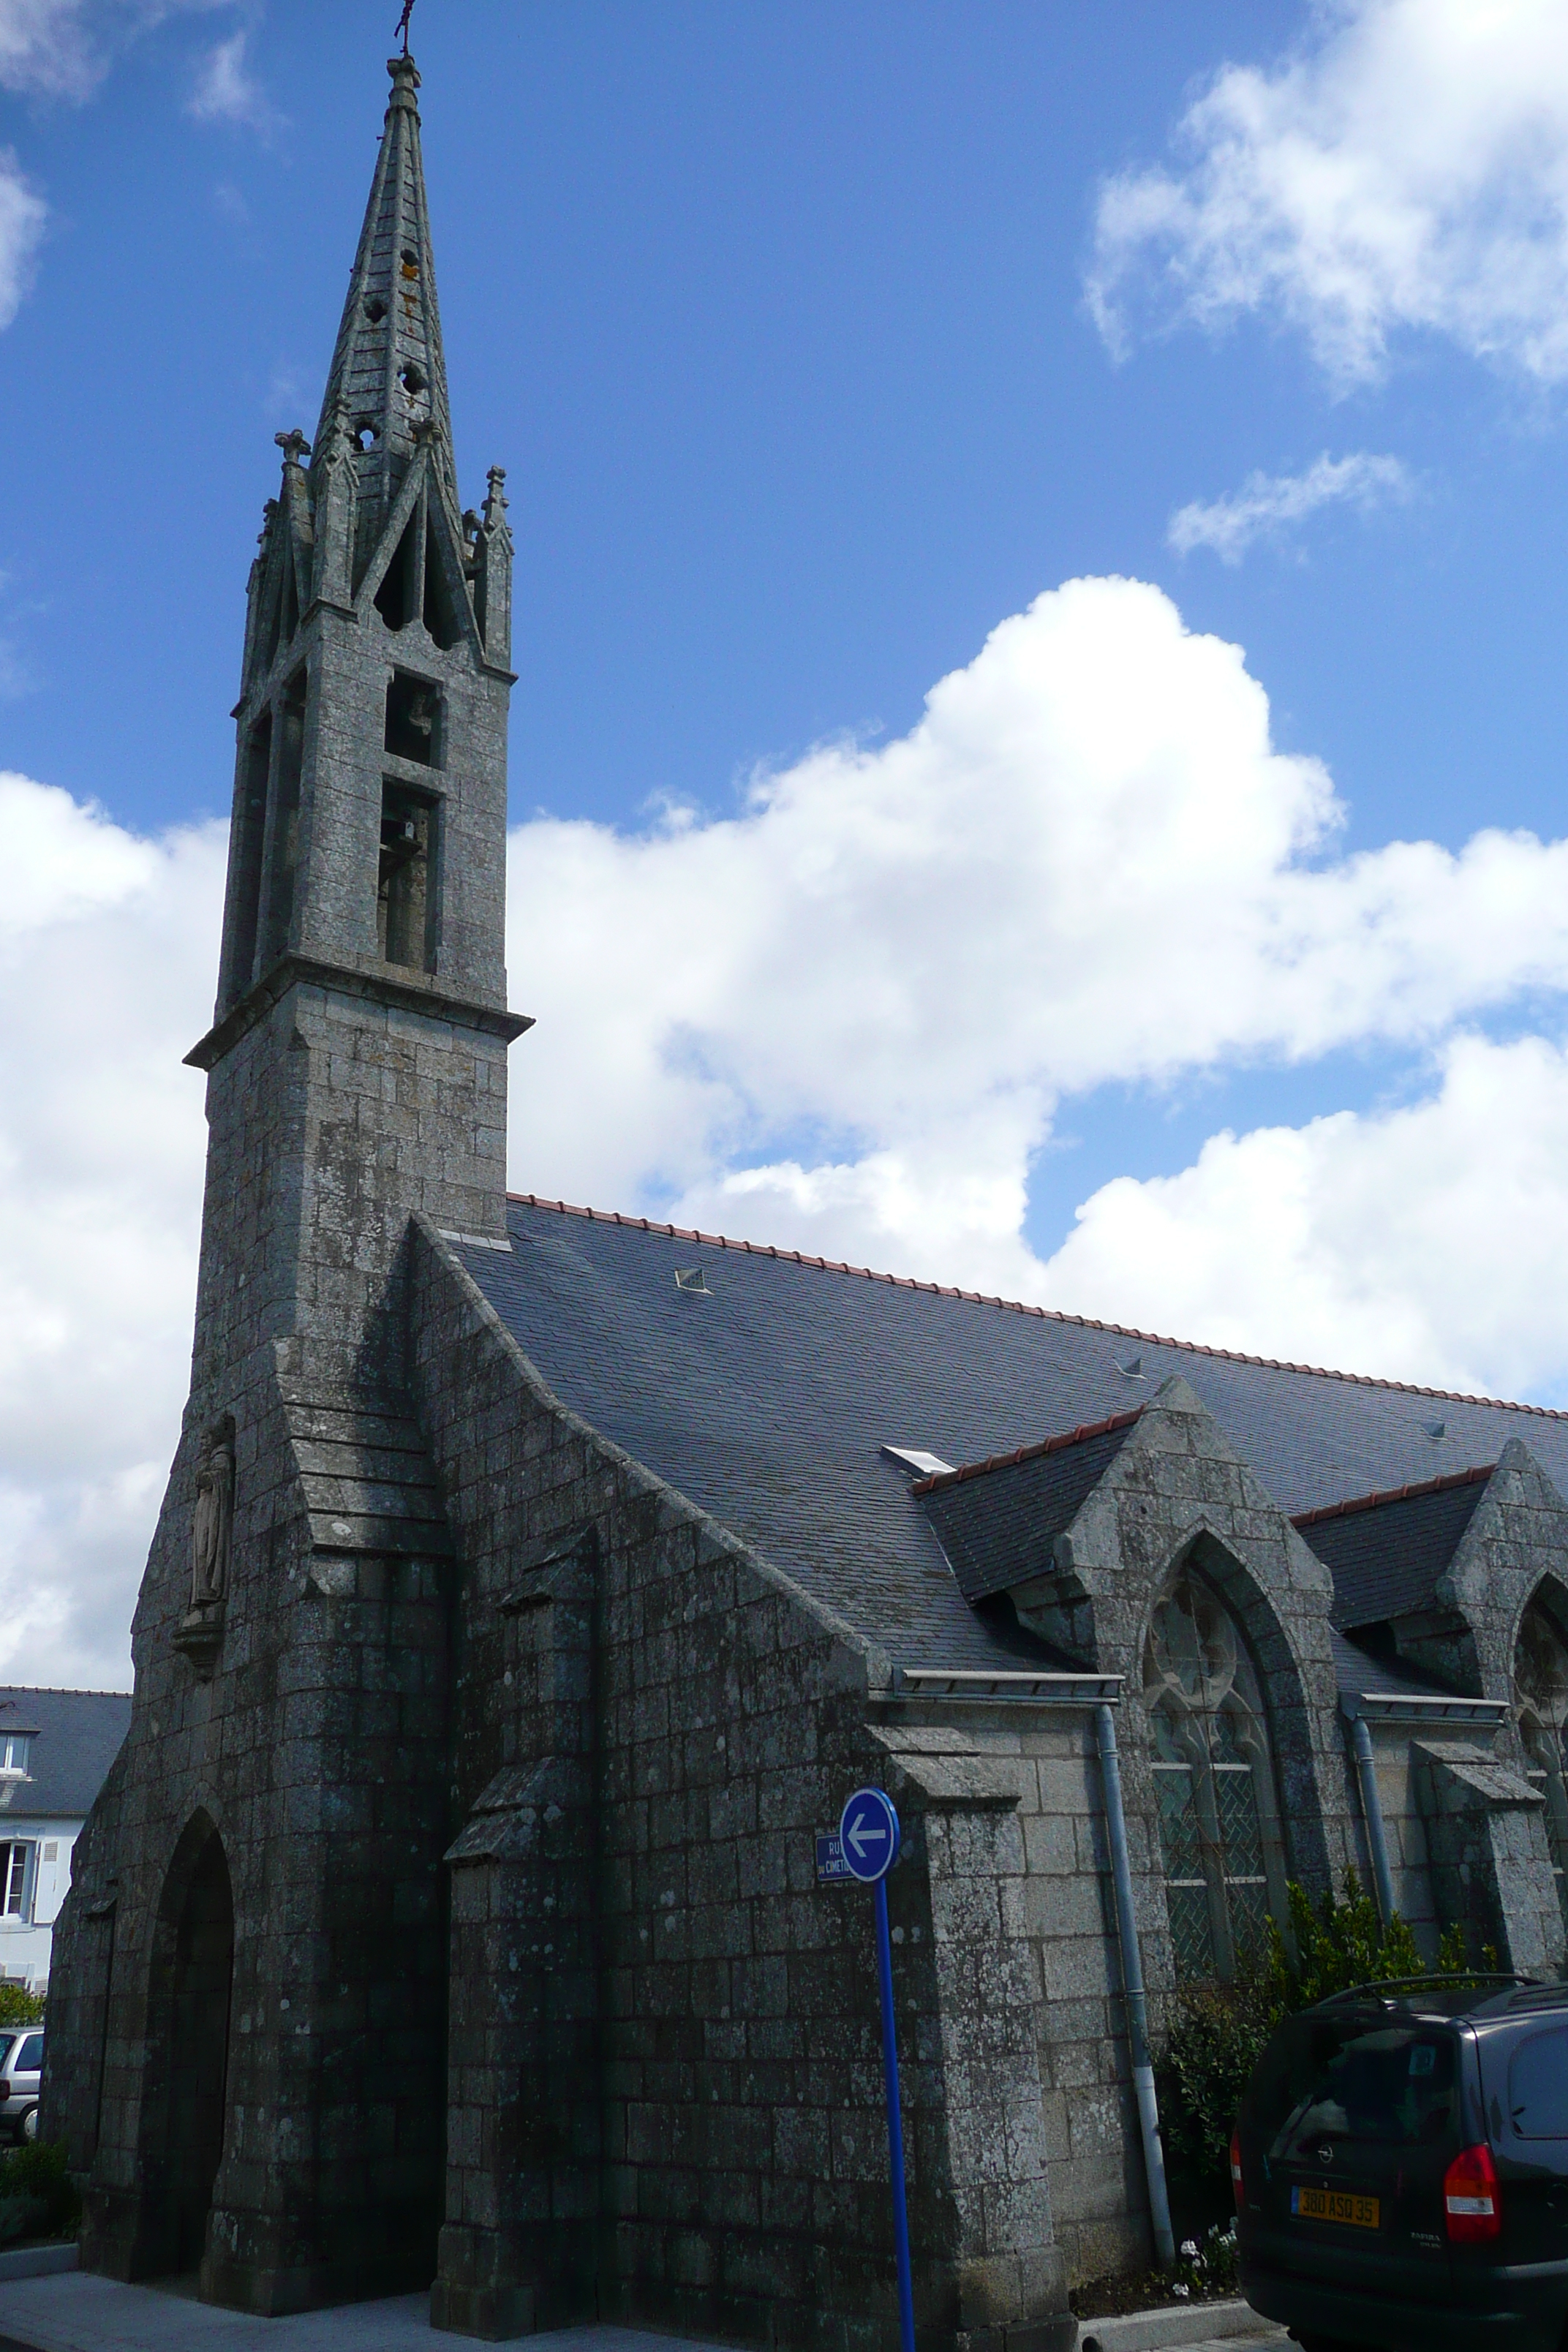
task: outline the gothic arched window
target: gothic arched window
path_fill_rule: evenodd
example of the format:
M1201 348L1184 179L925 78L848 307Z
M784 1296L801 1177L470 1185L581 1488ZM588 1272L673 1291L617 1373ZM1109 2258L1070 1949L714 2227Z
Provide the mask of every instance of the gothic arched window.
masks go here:
M1232 1978L1241 1957L1261 1939L1269 1913L1285 1916L1284 1858L1267 1722L1259 1680L1240 1627L1218 1592L1189 1565L1155 1607L1146 1647L1143 1696L1152 1728L1152 1767L1176 1973L1181 1979Z
M1544 1794L1547 1834L1560 1907L1568 1926L1568 1643L1547 1608L1537 1599L1525 1608L1516 1647L1514 1669L1515 1705L1529 1780Z

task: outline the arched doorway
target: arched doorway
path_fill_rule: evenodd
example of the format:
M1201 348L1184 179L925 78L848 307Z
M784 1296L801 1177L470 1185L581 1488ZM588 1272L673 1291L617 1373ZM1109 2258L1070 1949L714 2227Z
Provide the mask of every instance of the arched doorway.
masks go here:
M168 2056L168 2244L176 2273L196 2270L203 2255L213 2188L223 2151L226 2105L226 2092L234 1943L233 1907L229 1874L220 1840L215 1832L206 1838L186 1884L176 1923Z

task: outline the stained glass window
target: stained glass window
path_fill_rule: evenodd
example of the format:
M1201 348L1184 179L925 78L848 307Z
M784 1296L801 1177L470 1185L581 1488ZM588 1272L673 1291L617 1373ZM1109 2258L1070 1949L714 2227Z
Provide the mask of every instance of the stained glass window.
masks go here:
M1540 1601L1532 1601L1524 1611L1516 1648L1514 1675L1516 1709L1530 1780L1544 1794L1547 1835L1560 1908L1568 1927L1568 1780L1565 1776L1568 1743L1568 1643L1552 1614Z
M1184 1979L1231 1979L1240 1958L1261 1940L1270 1911L1284 1916L1284 1861L1266 1717L1258 1677L1240 1628L1222 1598L1194 1569L1184 1569L1155 1608L1146 1650L1143 1696L1152 1731L1152 1768L1176 1974Z

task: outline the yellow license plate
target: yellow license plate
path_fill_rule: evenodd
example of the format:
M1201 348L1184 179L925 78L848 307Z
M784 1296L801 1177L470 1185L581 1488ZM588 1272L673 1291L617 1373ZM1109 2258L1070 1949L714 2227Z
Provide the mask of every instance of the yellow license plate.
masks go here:
M1375 2197L1303 2186L1290 2190L1290 2208L1292 2216L1373 2229L1380 2227L1380 2200Z

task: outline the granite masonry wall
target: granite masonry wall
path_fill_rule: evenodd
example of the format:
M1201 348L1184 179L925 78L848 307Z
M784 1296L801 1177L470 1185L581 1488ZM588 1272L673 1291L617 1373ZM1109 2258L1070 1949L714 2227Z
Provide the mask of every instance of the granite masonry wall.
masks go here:
M888 1767L868 1719L889 1662L555 1402L434 1230L423 1226L414 1270L415 1391L467 1570L458 1639L448 2191L435 2309L439 2324L483 2335L593 2315L748 2340L841 2347L885 2345L897 2329L869 1897L815 1882L815 1843L858 1779ZM1034 1998L1019 1894L1023 1847L1012 1793L921 1789L889 1898L896 1927L918 2317L928 2342L1041 2352L1070 2340L1063 2266L1051 2230Z

